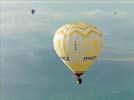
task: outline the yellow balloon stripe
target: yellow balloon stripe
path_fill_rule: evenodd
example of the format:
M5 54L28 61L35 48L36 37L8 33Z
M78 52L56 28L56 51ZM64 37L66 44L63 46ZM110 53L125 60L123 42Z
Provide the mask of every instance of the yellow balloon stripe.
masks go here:
M74 28L68 25L64 26L66 27L61 27L57 32L56 30L56 34L60 34L59 33L63 35L67 35L65 36L69 35L69 36L75 33L76 33L84 37L86 37L91 34L94 33L100 36L102 35L102 33L98 31L94 28L92 28L88 26L84 29L83 28L79 28L80 26ZM65 30L68 30L68 32L66 31L65 33ZM84 32L81 32L82 31Z

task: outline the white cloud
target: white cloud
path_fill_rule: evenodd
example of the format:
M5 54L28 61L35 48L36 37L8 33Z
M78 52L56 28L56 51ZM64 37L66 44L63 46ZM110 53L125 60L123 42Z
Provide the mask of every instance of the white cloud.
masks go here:
M126 18L132 16L134 16L134 14L132 12L120 11L108 11L98 9L94 10L91 10L83 12L81 12L81 15L92 18L96 19L94 18L118 18L116 19L122 18ZM115 15L115 13L116 13L116 14Z
M129 3L134 3L134 1L130 0L117 0L119 1L115 0L84 0L80 1L76 0L78 1L74 0L22 0L24 1L20 0L2 0L3 3L16 2L24 3L25 2L42 2L49 3L62 4L68 4L66 3L71 4L73 3L77 4L81 4L85 3L83 4L92 3L101 3L105 4L112 3L126 3L124 4Z
M101 54L99 59L101 60L108 61L126 61L126 62L130 61L134 61L134 48L119 48L107 47L103 47L102 50Z
M76 11L74 14L74 12L59 10L55 10L55 11L48 9L42 8L38 8L37 10L36 8L36 13L35 15L31 15L30 9L11 10L7 11L2 10L1 19L2 20L1 25L3 36L11 34L20 33L43 32L50 31L52 25L51 25L53 21L57 21L69 19L82 18L87 18L95 20L97 19L101 20L105 20L106 18L111 19L125 19L134 16L134 13L127 11L129 12L122 11L118 11L116 15L114 15L114 11L102 10L98 9L86 11L79 11L81 12Z
M101 59L100 57L100 60L109 61L115 61L128 62L134 62L134 57L124 57L114 58L110 57L112 58L108 57L106 58L102 57Z
M26 11L25 11L19 10L21 11L8 11L4 12L4 11L2 12L1 17L2 23L1 21L2 36L7 35L13 34L12 35L17 33L18 34L22 34L20 33L26 34L24 33L39 32L45 32L49 30L50 28L50 21L49 21L41 16L31 15L31 14L30 10Z
M103 21L108 18L109 19L120 19L123 21L129 21L130 16L132 20L133 16L134 18L134 13L130 11L126 11L128 12L122 10L117 12L117 14L118 15L114 16L114 11L100 9L86 10L81 9L69 11L64 11L64 9L51 9L43 7L39 7L37 10L35 16L31 15L30 9L28 8L26 8L22 9L22 6L20 7L17 6L16 8L6 10L2 9L2 17L1 15L2 21L1 26L2 32L2 36L13 38L20 42L20 44L24 45L24 48L18 47L19 43L17 44L16 48L20 48L20 50L24 50L28 48L32 48L35 47L40 48L44 46L44 44L48 46L49 45L48 40L48 34L50 37L50 33L54 33L52 31L57 27L57 23L61 23L62 25L66 20L68 23L68 19L70 21L82 19L83 20L87 18L88 20L92 21L93 19L94 23L96 20L106 26L103 27L103 31L107 29L108 30L112 30L111 27L113 23L109 23L109 27L105 27L108 26L106 22L105 24ZM107 41L107 45L112 44L114 39L111 39L112 40L112 43L109 42L110 39L109 39L105 41ZM41 40L40 42L42 35L44 39L45 38L42 44L41 42L42 42ZM115 36L113 35L111 35L112 38ZM34 55L30 54L31 57ZM132 25L134 24L131 21ZM109 31L106 33L109 34ZM9 46L7 49L10 48ZM132 57L130 60L133 59ZM47 43L46 41L47 39Z

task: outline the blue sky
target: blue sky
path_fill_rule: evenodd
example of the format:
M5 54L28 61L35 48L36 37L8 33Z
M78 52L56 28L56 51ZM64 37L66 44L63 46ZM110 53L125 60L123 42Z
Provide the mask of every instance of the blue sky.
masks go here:
M89 99L94 100L132 100L134 97L134 66L134 23L134 2L131 0L92 0L94 1L88 0L41 0L37 1L29 0L2 0L0 7L1 7L1 18L0 51L0 60L1 74L0 81L2 86L0 95L0 99L5 100L53 100L57 99L68 100L85 100ZM56 54L53 47L53 37L56 30L61 26L67 23L74 23L76 22L83 22L95 25L102 31L103 35L103 44L102 51L100 56L89 71L82 76L83 82L81 86L76 85L74 77L71 77L71 73L60 60ZM35 15L31 15L31 9L35 8L36 12ZM114 14L115 10L117 13L116 17Z
M103 46L101 55L100 60L109 60L130 61L134 61L134 44L133 46L134 41L133 36L134 38L134 15L133 11L134 7L134 2L132 1L126 0L122 1L110 0L106 1L104 0L100 0L99 2L96 0L92 1L88 0L79 1L53 0L42 0L38 1L28 0L11 0L3 0L1 3L2 8L1 13L1 21L2 19L1 28L1 39L3 56L13 56L18 55L27 54L30 56L36 55L31 51L34 49L38 49L42 48L47 49L53 49L53 46L52 41L54 33L56 29L65 24L68 23L83 22L95 25L103 32ZM30 11L33 7L36 11L36 13L33 17L30 12ZM116 16L114 16L114 11L118 12Z

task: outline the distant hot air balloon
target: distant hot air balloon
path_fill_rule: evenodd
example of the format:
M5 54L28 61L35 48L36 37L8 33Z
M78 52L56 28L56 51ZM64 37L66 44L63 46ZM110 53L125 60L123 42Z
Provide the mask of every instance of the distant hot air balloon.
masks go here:
M80 85L82 82L80 76L84 74L84 72L88 70L91 66L98 56L100 52L101 46L101 39L102 33L99 31L98 31L96 27L92 25L88 25L83 23L78 23L74 24L67 24L63 26L57 30L54 36L53 42L55 50L57 54L63 62L74 74L77 78L77 81Z
M36 12L35 11L33 8L31 11L32 15Z
M114 12L114 15L117 15L117 12Z

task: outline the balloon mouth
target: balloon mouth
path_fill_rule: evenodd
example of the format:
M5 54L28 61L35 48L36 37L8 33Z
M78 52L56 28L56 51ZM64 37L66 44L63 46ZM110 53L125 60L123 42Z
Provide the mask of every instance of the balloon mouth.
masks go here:
M74 73L76 77L80 78L80 76L84 74L83 72L76 72Z

